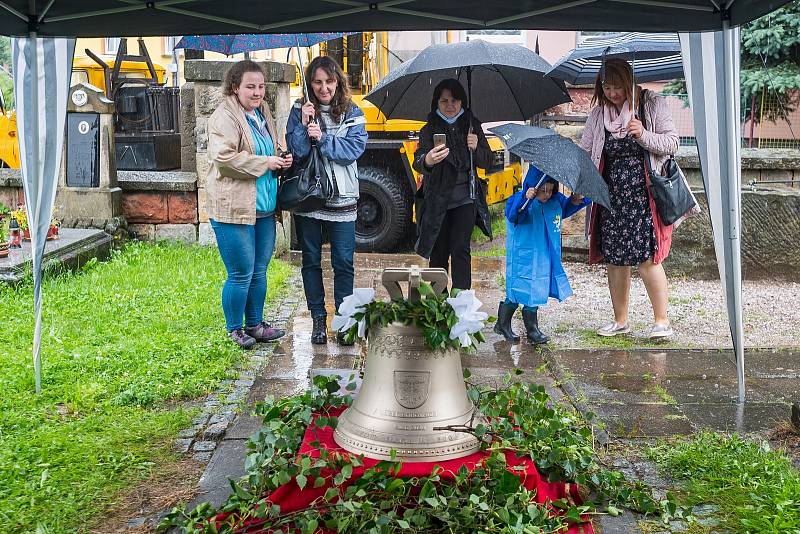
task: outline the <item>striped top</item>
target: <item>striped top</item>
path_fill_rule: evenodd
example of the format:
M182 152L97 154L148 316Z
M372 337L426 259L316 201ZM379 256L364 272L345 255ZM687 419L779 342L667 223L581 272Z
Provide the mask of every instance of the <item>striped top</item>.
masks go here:
M331 179L334 185L334 196L326 203L324 207L312 212L300 213L295 213L298 215L326 221L339 222L352 222L357 220L357 198L344 198L339 196L336 181L331 175ZM334 122L329 112L330 106L321 106L321 110L320 117L322 121L322 129L326 132L332 132L339 127L339 123ZM343 114L341 121L345 119Z

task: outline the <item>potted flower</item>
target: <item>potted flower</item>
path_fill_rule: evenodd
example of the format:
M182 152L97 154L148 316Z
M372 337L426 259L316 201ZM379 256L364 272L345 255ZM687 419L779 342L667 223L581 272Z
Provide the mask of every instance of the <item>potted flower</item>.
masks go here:
M19 205L17 209L11 212L11 216L16 220L21 232L22 232L24 240L30 240L30 236L28 222L27 214L23 205Z
M30 241L30 232L27 214L24 205L19 205L17 209L11 212L11 216L16 220L25 241ZM61 223L58 219L54 218L51 220L46 238L48 240L56 239L58 237Z
M61 223L58 219L52 218L48 229L47 240L56 239L58 236Z
M9 228L10 222L10 218L0 215L0 258L8 257L10 244L9 241L10 233Z

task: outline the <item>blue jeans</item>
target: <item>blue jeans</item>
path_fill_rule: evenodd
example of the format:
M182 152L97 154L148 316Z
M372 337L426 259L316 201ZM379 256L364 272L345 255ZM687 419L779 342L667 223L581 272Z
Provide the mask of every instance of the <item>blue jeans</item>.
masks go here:
M219 252L227 272L227 277L222 290L222 305L225 317L227 330L231 331L242 328L243 315L247 326L257 326L263 319L264 304L267 291L267 268L274 250L276 234L274 216L257 218L255 225L221 223L211 219L211 224L216 236Z
M515 308L519 306L519 304L513 302L507 297L504 302L504 305L509 306L514 306ZM523 310L527 312L536 312L538 309L538 307L524 306L523 305Z
M312 317L326 316L323 276L321 264L322 258L322 232L324 227L329 237L331 248L331 261L334 273L334 298L337 311L343 299L353 293L354 269L353 259L355 250L355 222L338 222L326 221L303 216L294 216L296 231L302 254L302 277L308 308Z

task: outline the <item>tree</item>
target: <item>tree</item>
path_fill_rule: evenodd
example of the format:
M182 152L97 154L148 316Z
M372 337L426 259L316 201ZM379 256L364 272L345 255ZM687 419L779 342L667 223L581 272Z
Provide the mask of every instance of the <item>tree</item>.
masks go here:
M6 37L0 36L0 89L7 107L13 107L13 82L10 75L11 59L11 53L10 38Z
M795 110L800 102L800 0L795 0L782 7L742 27L741 34L740 79L742 104L746 119L753 119L755 123L765 119L775 122L779 119L788 120L788 114ZM686 93L686 85L684 79L670 81L664 88L664 92Z
M800 101L800 0L795 0L783 7L754 21L742 28L741 49L741 81L742 101L746 109L747 117L757 122L765 118L774 122L781 118L788 122L788 114L794 110Z

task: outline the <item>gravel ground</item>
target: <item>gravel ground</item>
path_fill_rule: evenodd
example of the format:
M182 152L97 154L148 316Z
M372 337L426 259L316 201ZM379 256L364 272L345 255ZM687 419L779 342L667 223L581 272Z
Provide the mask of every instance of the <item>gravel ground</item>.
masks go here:
M669 278L669 314L675 334L669 341L658 343L650 342L645 335L652 322L652 311L642 282L635 274L632 281L629 319L632 329L630 336L605 339L595 335L593 331L614 319L604 268L578 263L565 263L565 268L575 294L561 304L553 300L539 311L540 327L552 338L554 345L564 347L612 347L657 346L675 348L731 348L731 342L723 289L719 281ZM743 285L744 333L746 348L800 347L800 283L765 281L744 281ZM519 313L515 318L514 328L518 333L524 331Z

